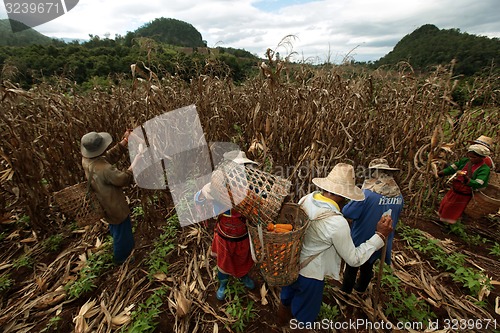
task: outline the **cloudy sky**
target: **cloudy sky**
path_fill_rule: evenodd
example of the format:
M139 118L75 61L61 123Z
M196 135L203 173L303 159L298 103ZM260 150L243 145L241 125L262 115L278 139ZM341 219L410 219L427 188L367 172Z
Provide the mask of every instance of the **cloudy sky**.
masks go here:
M433 24L442 29L458 28L463 32L490 37L500 37L500 13L498 0L323 0L317 1L301 0L148 0L81 0L72 10L50 22L37 26L36 30L50 37L82 39L88 39L89 34L103 37L108 34L112 39L116 34L123 35L159 17L178 19L191 24L199 31L209 47L219 46L245 49L263 58L268 47L284 56L296 51L295 61L305 60L312 63L321 63L325 61L339 62L348 55L358 61L376 60L391 51L400 39L424 24ZM296 36L287 48L279 46L281 40L288 35ZM7 18L6 8L0 5L0 18ZM51 0L25 0L31 2L46 2Z

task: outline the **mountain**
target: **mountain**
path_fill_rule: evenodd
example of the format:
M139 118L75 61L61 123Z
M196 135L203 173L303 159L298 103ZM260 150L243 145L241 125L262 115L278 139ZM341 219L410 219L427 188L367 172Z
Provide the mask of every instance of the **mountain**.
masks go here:
M179 20L168 18L163 18L163 17L154 20L137 29L133 34L138 37L149 37L159 42L177 46L188 47L206 47L206 43L202 40L202 36L200 32L190 24Z
M400 40L396 45L394 49L375 63L376 66L387 65L393 65L401 61L406 61L410 63L414 69L424 71L429 69L436 65L443 64L448 64L454 59L458 60L455 67L455 74L471 75L486 67L489 67L493 63L498 65L500 61L500 39L461 33L459 29L442 30L431 24L427 24L422 26Z
M27 27L22 23L14 20L4 19L0 19L0 46L26 46L36 44L43 45L50 44L53 40L49 37L45 36L33 29ZM14 32L11 24L22 29L14 29L20 32Z

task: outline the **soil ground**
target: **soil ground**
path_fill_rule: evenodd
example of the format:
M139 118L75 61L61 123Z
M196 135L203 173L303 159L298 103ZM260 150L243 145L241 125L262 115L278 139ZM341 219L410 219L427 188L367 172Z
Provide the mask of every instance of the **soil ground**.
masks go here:
M166 259L173 268L171 279L163 282L137 282L147 275L146 259L154 247L153 243L160 235L165 221L147 222L136 221L134 262L125 267L114 266L97 279L95 289L76 300L62 300L53 307L29 307L29 302L51 290L50 283L46 287L42 285L21 303L16 303L38 283L44 268L50 267L63 254L76 249L92 241L97 237L106 238L107 231L104 225L77 234L62 224L61 232L64 237L59 252L37 251L34 266L14 269L11 265L13 258L19 258L30 244L29 240L33 235L29 228L21 229L15 221L16 217L11 215L2 218L1 230L6 236L0 244L1 257L0 273L13 279L12 286L1 294L0 323L9 332L52 332L47 328L54 315L61 318L54 332L75 332L75 319L82 307L88 300L103 299L103 295L122 288L122 284L130 275L136 284L142 283L135 294L137 304L145 301L161 284L166 285L183 276L174 276L184 264L190 262L185 257L201 253L200 247L207 253L214 224L213 220L198 226L201 235L199 241L185 241L185 251L178 251ZM491 254L491 244L500 243L500 215L475 220L469 219L464 222L467 233L487 239L487 243L470 243L453 233L446 227L432 218L401 218L406 225L426 232L428 236L452 245L455 250L466 255L477 268L483 270L494 281L498 280L500 269L497 256ZM196 306L191 306L192 314L178 319L165 299L154 332L198 331L203 332L231 332L219 318L228 318L227 308L230 303L217 300L215 296L217 285L213 268L215 264L214 259L206 256L206 269L200 269L201 278L206 289L190 296L197 299ZM263 306L260 289L265 282L255 265L250 274L255 280L257 288L242 296L242 304L248 305L253 301L254 316L246 325L242 332L295 332L277 325L279 287L270 287L266 298L269 303ZM337 322L355 321L362 319L370 321L370 313L366 306L373 295L344 295L339 290L339 282L328 279L324 302L338 308ZM495 311L495 304L500 298L500 285L494 284L490 294L486 297L484 310L496 320L497 330L500 330L500 316ZM435 281L452 291L457 301L466 298L467 291L445 274ZM392 256L405 256L408 250L406 242L396 233ZM433 306L432 311L441 323L450 316L444 306ZM339 328L335 330L316 330L327 332L369 332L370 329ZM420 299L425 299L423 292L409 284L405 290L416 293ZM382 288L379 302L382 308L390 301ZM192 229L184 228L179 233L179 241L187 239ZM52 286L60 285L62 276L52 276ZM472 329L461 331L480 332L494 332L494 330ZM421 262L431 262L430 258L420 255ZM95 324L94 331L104 326ZM369 287L369 293L374 293L374 287ZM106 331L121 331L118 327ZM68 270L74 266L67 263ZM30 310L22 311L22 306ZM396 318L388 318L394 323ZM24 314L22 319L16 316Z

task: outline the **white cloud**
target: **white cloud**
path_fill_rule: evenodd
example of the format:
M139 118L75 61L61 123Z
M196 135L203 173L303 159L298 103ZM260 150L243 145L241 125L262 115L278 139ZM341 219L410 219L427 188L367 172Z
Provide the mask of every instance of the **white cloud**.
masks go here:
M89 34L103 36L108 32L112 38L117 34L123 35L159 17L173 18L192 24L200 33L209 46L220 46L242 48L263 57L267 48L274 49L285 35L294 35L298 37L293 44L293 50L299 53L299 58L340 60L350 52L354 59L362 61L378 59L391 51L397 42L403 37L424 24L433 24L442 29L457 28L464 32L492 37L500 37L500 14L496 0L404 0L349 0L322 0L318 1L302 0L181 0L162 1L158 0L141 1L133 0L110 1L98 0L80 0L77 6L66 14L34 29L50 37L87 39ZM6 17L5 9L0 5L0 17ZM283 57L288 50L277 49Z

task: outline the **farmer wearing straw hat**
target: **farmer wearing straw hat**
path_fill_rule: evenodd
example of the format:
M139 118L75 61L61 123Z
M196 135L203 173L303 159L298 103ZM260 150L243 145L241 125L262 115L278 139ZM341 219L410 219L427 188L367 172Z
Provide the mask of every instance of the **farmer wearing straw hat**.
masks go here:
M351 201L341 210L345 218L353 220L351 227L351 233L355 246L359 246L372 237L373 233L376 229L378 221L384 212L391 210L391 217L393 222L392 227L395 231L403 205L403 197L400 190L393 176L399 169L390 167L386 159L378 158L371 161L368 168L369 173L363 184L362 189L366 199L362 201ZM359 292L365 292L373 276L373 266L376 260L380 258L382 253L381 251L377 251L371 256L369 260L359 267L354 267L347 264L345 268L343 280L342 291L349 293L354 289ZM395 232L391 232L386 241L386 247L385 262L390 266L391 258L392 244ZM359 269L360 273L356 284L356 277Z
M493 143L493 139L489 137L482 135L480 137L472 141L468 141L469 144L479 144L484 146L490 150L491 151ZM485 159L485 164L489 166L491 170L495 170L495 166L491 156L486 156Z
M216 293L217 299L224 300L227 286L230 276L238 278L242 281L247 288L251 289L255 288L255 284L248 274L254 263L251 256L249 239L244 217L236 211L230 209L218 216L214 232L214 237L212 242L211 253L217 260L219 287ZM214 215L218 214L223 210L230 206L222 204L216 200L218 197L212 188L212 181L195 194L195 203L203 205L207 200L212 202ZM227 152L223 155L224 159L231 161L246 167L251 167L257 163L247 158L244 152L238 150ZM212 176L212 180L223 171L215 170Z
M311 220L310 227L306 230L300 257L301 267L298 279L292 285L283 287L280 294L281 304L279 311L280 321L286 316L286 311L291 311L292 316L297 320L297 328L308 329L312 327L321 307L325 276L331 276L338 281L342 259L350 266L360 266L369 259L374 252L383 247L384 242L392 231L392 219L388 215L381 218L372 237L362 244L356 247L351 237L349 224L341 212L341 207L349 200L360 201L364 199L363 191L355 185L354 168L350 164L338 163L326 178L314 178L312 182L322 190L311 193L300 199L299 203Z
M453 224L460 218L467 205L471 199L473 191L487 186L490 173L490 168L486 163L486 157L490 155L490 151L485 145L476 143L469 146L466 156L437 173L439 177L455 174L457 175L453 180L451 189L449 190L441 201L438 213L439 213L440 221Z
M125 171L118 170L113 164L117 163L127 150L130 131L126 130L122 140L109 150L108 149L113 140L110 134L105 132L91 132L84 135L81 139L81 143L82 165L84 169L86 178L90 181L92 187L105 213L105 218L109 225L109 229L110 233L113 238L113 246L114 260L115 264L123 264L133 250L134 242L130 217L130 210L123 192L122 187L130 185L133 179L132 169L137 160L138 155L129 168Z

